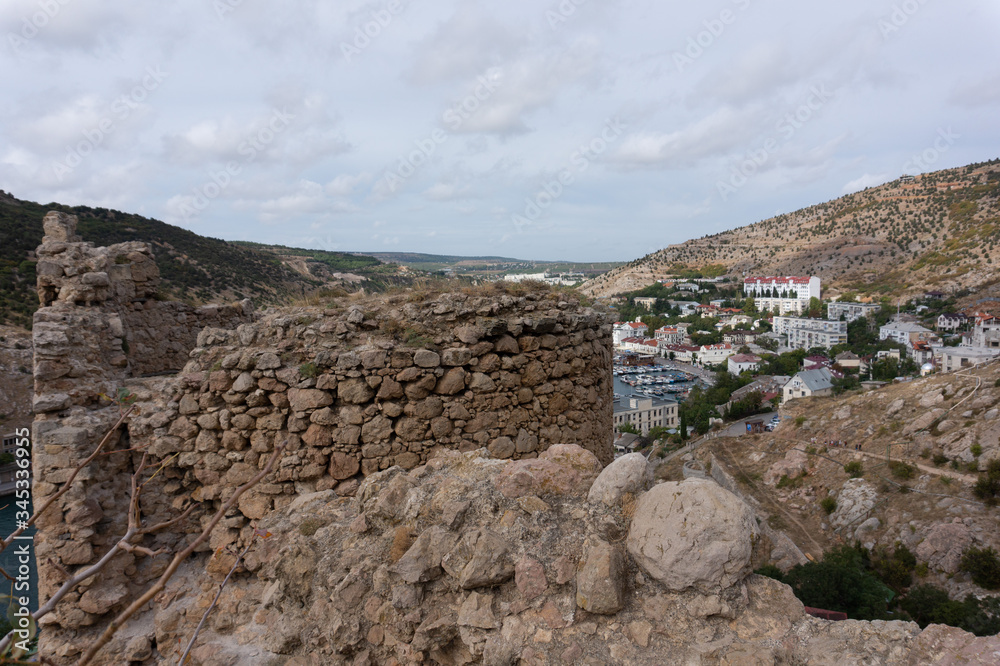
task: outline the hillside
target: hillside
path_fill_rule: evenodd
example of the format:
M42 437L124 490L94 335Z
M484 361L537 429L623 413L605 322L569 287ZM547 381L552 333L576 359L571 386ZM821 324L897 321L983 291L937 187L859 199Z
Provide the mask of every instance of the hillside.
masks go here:
M782 424L772 433L734 438L709 439L694 454L706 465L713 460L727 471L773 527L785 531L802 551L817 559L830 548L857 540L870 548L901 543L914 552L918 561L916 584L930 583L947 590L955 598L985 593L957 569L959 553L969 546L1000 548L996 508L987 507L971 490L991 460L1000 459L998 408L1000 404L1000 366L995 363L966 372L935 375L914 381L890 384L874 391L791 401L781 408ZM675 459L659 473L666 478L679 478L681 459ZM850 462L860 463L861 477L851 480L843 467ZM836 510L829 516L820 503L827 496L835 499Z
M997 279L994 268L1000 261L1000 159L985 163L921 175L906 183L900 180L729 231L673 245L636 260L585 283L581 289L590 296L608 296L638 289L684 270L720 265L738 279L747 274L774 275L817 275L822 279L824 291L854 291L864 295L910 295L928 289L947 291L968 288L992 293Z
M35 292L34 251L42 240L42 219L49 210L60 210L79 216L79 234L98 246L133 240L152 243L163 281L164 296L199 303L249 298L259 305L285 303L309 290L328 285L330 275L337 266L359 269L386 268L375 258L303 250L310 262L330 270L296 270L293 261L284 261L280 253L261 246L232 243L199 235L187 230L145 217L102 208L70 207L52 203L44 205L20 200L0 191L0 322L27 327L38 304Z

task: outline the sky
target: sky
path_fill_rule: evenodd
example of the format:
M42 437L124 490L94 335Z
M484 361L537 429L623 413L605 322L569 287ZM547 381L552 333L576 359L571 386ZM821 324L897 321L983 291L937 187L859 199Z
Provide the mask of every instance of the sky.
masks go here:
M162 220L216 238L345 251L417 252L546 260L628 261L666 246L789 212L896 178L1000 157L1000 8L996 0L844 0L833 4L783 0L712 0L697 3L645 0L336 0L172 0L2 0L0 15L0 188L24 200L107 207Z

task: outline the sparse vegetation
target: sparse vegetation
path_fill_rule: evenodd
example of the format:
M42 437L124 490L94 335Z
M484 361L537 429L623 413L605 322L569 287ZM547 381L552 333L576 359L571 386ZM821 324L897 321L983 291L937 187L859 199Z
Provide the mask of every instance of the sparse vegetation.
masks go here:
M844 470L850 478L861 478L863 475L863 466L861 461L851 461L844 465Z
M835 497L828 495L820 500L820 505L823 510L827 515L832 514L836 510L837 506L837 502Z

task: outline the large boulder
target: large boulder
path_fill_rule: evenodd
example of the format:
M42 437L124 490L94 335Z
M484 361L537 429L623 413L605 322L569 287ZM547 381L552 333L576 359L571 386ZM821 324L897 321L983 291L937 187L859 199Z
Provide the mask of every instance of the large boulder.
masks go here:
M836 528L844 527L850 525L856 527L861 521L865 520L868 513L876 504L878 497L877 491L873 485L860 478L854 478L846 481L837 497L837 507L830 517L831 524Z
M581 496L586 494L601 470L601 463L593 453L574 444L552 446L535 459L518 460L508 464L496 479L496 486L505 497L514 498L530 495L541 496L548 495Z
M619 458L606 467L597 478L591 487L588 496L588 501L592 503L602 503L608 506L614 506L619 503L623 494L628 493L638 494L651 486L654 478L653 469L643 454L639 453L632 453Z
M919 559L926 562L931 569L950 574L957 573L963 552L972 544L972 536L968 527L959 521L950 523L938 524L932 528L921 543L916 547L915 554Z
M753 547L759 537L758 528L752 511L743 501L711 480L691 478L684 481L659 484L641 497L637 505L627 539L628 552L642 569L673 591L684 591L692 588L703 593L716 593L739 582L751 572L751 558Z

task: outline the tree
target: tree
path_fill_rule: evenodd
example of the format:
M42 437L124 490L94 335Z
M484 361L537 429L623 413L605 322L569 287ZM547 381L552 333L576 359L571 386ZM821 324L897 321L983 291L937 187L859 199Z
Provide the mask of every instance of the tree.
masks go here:
M669 434L666 427L660 426L651 427L647 436L651 442L656 442L665 439Z
M822 561L796 566L783 577L785 583L791 586L795 594L805 605L843 612L853 619L873 620L887 618L888 602L894 593L875 577L866 571L866 554L861 550L846 545L826 553Z
M679 423L679 427L681 436L681 441L684 441L688 439L686 412L685 410L681 410Z
M617 429L620 433L626 433L638 435L641 433L639 431L633 423L626 421L618 426Z

